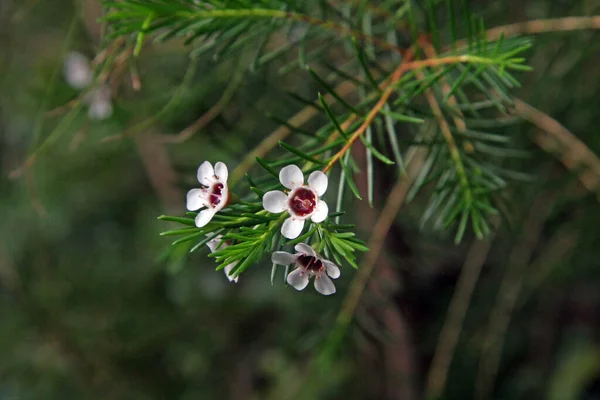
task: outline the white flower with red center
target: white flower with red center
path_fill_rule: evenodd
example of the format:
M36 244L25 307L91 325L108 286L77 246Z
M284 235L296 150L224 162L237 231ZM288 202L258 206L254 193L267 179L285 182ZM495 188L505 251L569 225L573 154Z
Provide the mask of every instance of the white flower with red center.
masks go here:
M330 278L337 279L340 275L340 270L338 266L332 262L323 258L318 254L309 246L303 243L295 245L296 255L281 251L277 251L272 254L272 262L276 264L285 265L295 264L297 268L288 274L287 278L287 282L297 290L303 290L308 284L311 277L315 276L314 285L316 290L323 295L330 295L336 292L335 286Z
M222 235L217 235L216 237L210 240L207 244L211 252L215 252L218 249L223 249L229 246L231 244L227 241L222 241ZM230 273L235 266L236 266L238 262L235 262L226 266L225 266L224 270L225 274L229 280L229 281L237 283L239 278L240 277L234 277L230 276Z
M325 220L328 214L328 206L320 197L325 193L328 185L328 178L322 171L315 171L311 173L308 179L308 185L304 185L304 176L300 168L295 165L290 165L281 169L279 176L281 184L290 190L287 194L281 191L269 191L263 197L263 206L266 211L273 213L280 213L288 210L290 217L284 221L281 230L282 235L289 239L297 238L303 230L305 220L309 218L315 223L319 223Z
M197 176L197 180L205 187L198 189L191 189L187 194L187 202L186 206L189 211L196 211L203 207L207 207L199 213L194 220L197 227L202 227L208 224L215 214L228 204L229 197L229 193L227 185L228 170L225 164L221 162L217 162L214 167L210 162L206 161L198 167Z

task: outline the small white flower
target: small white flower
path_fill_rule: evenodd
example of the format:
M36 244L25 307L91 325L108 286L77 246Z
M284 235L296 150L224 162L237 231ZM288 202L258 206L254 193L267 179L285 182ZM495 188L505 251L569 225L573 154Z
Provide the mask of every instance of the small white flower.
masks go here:
M110 87L107 85L101 85L100 87L93 89L85 99L85 101L89 104L88 115L90 119L97 120L103 120L108 118L112 115L113 109L110 96Z
M208 242L207 241L207 245L211 252L215 252L217 248L223 249L229 246L229 242L225 241L221 241L223 235L217 235L217 236ZM234 262L234 263L227 265L224 269L225 274L230 282L238 282L239 277L233 277L229 275L232 270L237 264L239 262Z
M64 76L67 83L75 89L80 90L88 88L93 82L93 72L87 57L78 52L71 52L66 55L64 66ZM112 115L113 111L110 88L107 84L103 84L95 88L92 88L86 95L83 100L88 106L88 115L90 119L97 120L103 120L108 118Z
M205 187L198 189L192 189L187 194L187 202L186 206L188 210L194 211L206 206L206 209L200 211L195 220L196 227L202 227L209 223L213 216L227 204L229 199L229 193L227 185L228 170L225 164L221 162L216 163L214 169L210 162L206 161L199 166L197 173L197 180Z
M279 176L281 184L291 190L287 194L280 191L271 191L266 193L263 197L263 205L264 209L272 213L280 213L284 211L289 211L290 217L284 221L281 230L282 235L289 239L297 238L303 230L305 219L310 218L314 223L319 223L325 220L328 214L328 206L320 197L325 193L328 185L328 178L322 171L315 171L311 173L308 179L308 185L304 185L304 177L300 168L295 165L290 165L281 169Z
M79 90L84 89L92 83L93 77L93 73L88 60L86 56L78 52L71 52L66 55L64 66L64 76L67 83L75 89Z
M337 265L330 261L323 258L314 251L311 247L303 243L295 245L296 255L281 251L277 251L272 254L272 262L276 264L285 265L295 264L297 268L287 275L287 282L297 290L302 290L308 285L310 277L315 276L314 286L317 291L324 295L330 295L335 293L336 289L330 277L336 280L340 275L340 271Z

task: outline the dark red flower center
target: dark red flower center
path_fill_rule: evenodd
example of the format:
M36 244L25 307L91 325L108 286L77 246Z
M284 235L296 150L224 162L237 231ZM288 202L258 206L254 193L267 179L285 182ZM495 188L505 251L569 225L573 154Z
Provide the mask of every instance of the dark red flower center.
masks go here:
M297 263L301 265L306 269L312 272L318 272L322 270L323 269L323 265L322 261L315 257L310 255L303 254L297 257Z
M212 207L216 207L217 206L221 203L223 194L222 195L222 191L224 187L224 185L220 183L217 183L212 186L210 195L209 196L209 200Z
M298 216L303 217L313 213L316 207L317 203L317 198L314 192L310 189L301 187L297 189L293 194L289 200L289 206L294 213Z

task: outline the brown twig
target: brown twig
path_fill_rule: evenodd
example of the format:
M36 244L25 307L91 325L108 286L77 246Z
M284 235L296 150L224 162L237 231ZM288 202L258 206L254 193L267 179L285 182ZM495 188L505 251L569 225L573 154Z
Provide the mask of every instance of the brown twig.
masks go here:
M256 157L262 157L282 140L289 135L292 131L288 126L282 125L262 140L260 144L249 152L238 166L231 173L229 179L232 185L238 182L250 168L254 164ZM319 114L319 110L314 107L307 106L293 116L287 121L289 126L295 127L301 126ZM333 89L337 94L342 97L348 96L356 88L355 83L349 81L345 81ZM324 100L328 102L336 101L334 97L329 93L324 96ZM320 104L319 99L314 102L315 106Z
M486 332L482 349L479 368L475 388L475 398L483 400L490 398L498 369L502 352L504 338L509 325L511 316L520 294L523 283L523 269L528 265L534 249L538 242L543 229L544 223L555 201L555 195L552 193L550 200L547 193L543 193L536 200L529 211L529 215L524 223L524 229L523 236L514 248L509 257L507 270L498 290L495 306L491 314L489 323Z
M325 172L331 169L336 162L347 152L355 141L365 132L367 128L385 104L395 89L394 85L402 76L407 71L450 64L465 63L471 61L470 56L449 56L438 58L403 62L394 72L390 79L386 80L381 86L385 90L378 102L367 116L361 125L351 136L348 141L340 151L333 156L323 170ZM287 126L281 126L261 142L261 144L250 152L232 173L230 178L234 183L238 181L254 162L257 156L261 157L274 147L292 131ZM290 125L295 126L300 126L318 114L317 110L311 107L306 107L289 120ZM355 87L354 83L347 80L334 89L340 96L344 96L350 93ZM410 60L412 52L410 51L405 54L405 60ZM328 102L333 99L329 94L325 97ZM319 104L316 100L314 104Z
M514 98L514 112L519 116L529 121L541 129L534 135L534 141L542 148L547 151L556 155L567 168L575 172L583 185L591 192L595 193L600 201L600 159L581 141L572 133L557 121L545 113L517 98ZM582 166L586 167L583 171L578 168Z
M467 180L467 175L465 169L464 164L450 128L449 124L442 112L438 101L431 88L427 88L424 92L426 100L438 124L443 137L446 143L456 170L460 185L464 188L465 194L470 193L469 184ZM415 74L421 81L425 80L425 76L423 72L419 70L416 70ZM465 200L470 201L470 198Z
M436 399L441 397L445 387L448 372L470 302L483 265L491 247L491 239L474 241L469 250L455 290L449 306L443 326L439 337L431 366L429 371L426 388L426 398Z
M190 139L196 133L213 121L216 117L220 115L227 103L219 101L211 107L208 111L186 128L176 135L168 135L164 134L160 136L160 141L163 143L176 144L180 144Z
M491 246L491 241L476 241L471 247L454 294L439 338L427 381L426 391L428 398L438 398L443 392L446 382L447 375L460 334L469 303L483 264ZM457 169L463 172L460 176L464 176L464 167L448 123L443 115L436 97L431 89L427 89L424 94L434 116L438 122L442 135L445 139ZM466 131L466 124L460 111L456 107L458 101L452 96L448 99L448 104L455 107L458 113L454 120L455 126L462 131ZM426 55L431 59L437 56L432 44L424 43L423 48ZM444 93L450 93L450 87L443 79L440 84ZM417 71L417 77L423 81L424 75L421 71Z
M493 41L497 40L502 36L505 38L525 34L535 34L548 33L560 31L572 31L590 29L600 29L600 16L568 17L552 19L545 19L533 20L494 27L486 30L486 37L488 41ZM454 46L457 48L467 46L469 39L462 39L455 42ZM450 50L449 46L443 50Z
M536 290L551 273L554 267L562 261L568 256L578 243L579 235L576 231L560 231L551 238L546 246L540 251L540 255L526 268L530 273L525 284L525 289L520 297L519 304L523 304Z
M366 255L355 277L345 298L340 312L336 320L336 330L344 329L350 321L378 258L385 241L385 238L399 210L412 183L416 177L425 159L428 152L427 148L422 147L418 149L412 149L413 156L411 160L407 162L407 170L406 175L400 177L387 197L387 200L382 211L372 229L372 234L368 243L369 251Z
M310 381L310 377L323 367L320 363L322 356L336 349L348 326L353 317L359 302L384 245L387 234L393 223L394 219L403 203L407 193L418 174L428 154L428 148L420 146L413 146L407 150L406 174L402 175L395 184L388 196L383 208L372 229L372 234L368 243L369 251L362 262L361 267L356 274L344 299L333 328L323 348L325 352L314 357L308 367L308 371L305 378L296 382L288 388L286 399L293 399L297 397L305 382Z
M384 245L386 236L400 208L411 185L423 164L428 152L428 148L420 146L419 148L411 147L408 151L406 174L400 177L392 189L382 210L373 227L373 232L368 243L369 249L357 273L353 279L349 289L343 301L342 306L328 339L328 344L323 347L329 351L338 347L339 342L351 320ZM288 388L286 399L297 398L299 392L303 387L303 382L309 381L312 374L322 367L319 363L320 355L313 358L305 378L297 381Z
M353 144L366 130L370 126L374 119L379 113L395 90L395 85L408 69L407 64L404 60L411 60L414 54L414 48L410 48L406 53L403 60L394 71L389 79L380 86L383 90L381 97L365 118L362 124L352 134L348 139L345 145L334 155L323 169L323 173L329 171L338 160L351 148Z
M583 17L567 17L551 19L546 19L534 20L495 27L487 30L486 35L489 41L499 39L502 34L505 37L514 36L520 34L536 34L563 31L569 31L591 29L600 29L600 16L587 16Z
M82 143L85 139L88 133L89 129L89 124L85 122L84 126L75 133L71 141L68 146L69 152L73 152L77 151Z
M222 113L225 108L230 102L237 89L242 82L244 75L244 69L240 69L235 73L233 78L217 102L205 113L198 119L178 134L176 135L162 135L161 140L163 143L178 144L182 143L190 139L193 135L206 126Z
M52 117L60 115L76 106L77 104L81 103L85 96L88 92L87 91L79 95L74 99L69 101L66 103L51 110L46 111L44 115L47 117Z
M142 160L148 179L164 205L169 212L179 212L181 208L181 199L184 195L177 184L178 176L170 160L169 154L157 133L146 132L140 135L137 135L134 139L138 152Z
M387 400L410 400L415 399L414 380L416 366L414 362L414 349L411 332L405 317L395 300L394 295L400 286L399 270L395 264L385 252L381 252L377 262L377 268L373 273L368 285L368 299L374 298L375 306L365 312L373 318L378 318L382 323L387 334L381 340L383 355L383 362L378 359L377 364L384 364L385 390ZM364 145L359 145L354 147L352 151L354 159L361 170L356 177L356 182L359 192L368 192L367 159ZM357 227L366 232L370 232L378 217L378 211L371 207L365 202L356 202L356 213L362 217L357 220ZM357 311L356 319L360 322L360 312ZM372 373L379 374L380 370ZM374 394L372 397L379 397Z
M448 96L447 104L453 108L453 110L456 114L453 118L454 123L460 132L465 132L467 128L462 111L458 107L458 103L455 95ZM438 55L435 50L432 44L426 42L422 44L423 50L428 59L434 59L438 57ZM451 86L447 82L443 74L440 80L440 85L445 96L452 92L451 91Z
M130 68L129 73L130 71L131 86L133 90L137 92L141 91L142 87L142 83L140 75L136 65L133 61L130 64Z
M406 71L417 70L416 77L423 76L422 72L419 73L419 69L451 64L458 64L470 62L477 62L477 58L467 55L430 58L423 60L410 61L413 56L414 49L410 49L404 56L405 61L400 64L393 73L390 79L386 80L381 86L384 90L379 100L367 115L363 123L350 137L347 142L341 150L333 156L323 170L323 172L329 171L332 167L350 148L355 141L363 134L385 104L395 89L395 85ZM464 171L456 145L450 131L448 123L445 120L439 106L431 108L438 119L442 133L449 146L452 156L460 175L464 176L460 171ZM425 92L430 101L432 95L430 90ZM457 126L459 127L464 126L459 122ZM461 184L466 184L462 180Z
M369 252L367 252L359 270L351 282L350 287L344 299L333 328L323 348L325 352L333 351L338 345L354 315L356 309L384 245L387 234L411 186L426 158L429 149L421 146L417 147L413 146L407 152L406 174L400 177L393 187L387 198L384 206L372 229L372 234L368 242ZM322 353L311 360L305 380L296 382L289 389L286 399L296 398L303 385L315 372L321 368L320 362Z
M186 91L189 90L189 86L195 74L198 61L197 59L191 59L189 63L181 83L177 88L167 103L157 112L152 116L140 122L129 128L124 132L104 137L101 141L102 143L122 140L128 137L131 137L146 131L162 118L166 113L179 104L181 98Z

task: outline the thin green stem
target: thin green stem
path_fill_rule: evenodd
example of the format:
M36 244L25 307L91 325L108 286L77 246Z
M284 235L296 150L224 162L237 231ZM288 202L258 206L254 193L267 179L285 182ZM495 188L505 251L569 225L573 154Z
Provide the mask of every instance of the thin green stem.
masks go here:
M202 10L183 10L177 11L163 15L165 17L177 17L183 19L205 19L264 18L285 19L295 21L304 22L308 24L335 31L344 35L353 36L361 40L372 43L381 48L401 53L402 54L406 50L397 47L380 38L363 34L362 32L353 30L334 21L327 21L304 14L273 9L257 8L250 8L246 9L224 9ZM145 15L144 22L149 17Z
M275 18L287 18L289 14L295 14L280 10L256 8L252 8L250 9L239 9L217 10L219 9L207 10L181 11L174 12L173 15L184 18L239 18L252 17Z

